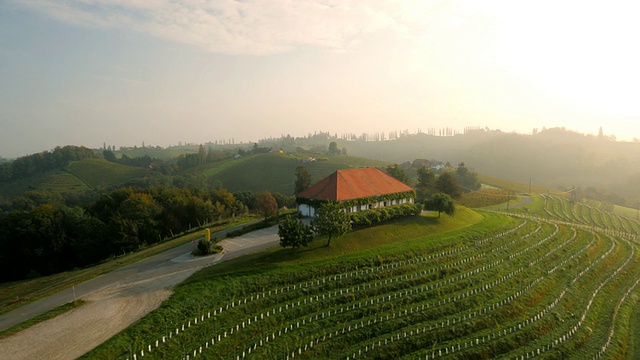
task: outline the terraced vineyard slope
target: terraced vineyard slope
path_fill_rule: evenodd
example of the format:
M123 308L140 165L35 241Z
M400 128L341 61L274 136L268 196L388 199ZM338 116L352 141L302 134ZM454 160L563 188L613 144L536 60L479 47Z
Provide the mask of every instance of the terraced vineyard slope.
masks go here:
M174 358L241 359L292 359L296 358L321 359L467 359L490 358L520 359L535 358L558 359L637 358L634 334L639 334L636 305L640 280L640 257L636 235L640 227L635 221L556 197L539 195L527 208L514 209L511 213L479 212L485 219L471 226L442 233L408 235L402 231L418 220L405 220L362 231L379 242L387 238L396 240L372 249L346 252L340 257L317 258L302 251L293 255L280 250L272 254L205 270L179 288L171 300L137 324L89 354L89 358L154 359ZM427 225L422 218L423 229L439 226L434 223ZM346 244L357 232L340 240ZM402 242L397 234L405 234Z

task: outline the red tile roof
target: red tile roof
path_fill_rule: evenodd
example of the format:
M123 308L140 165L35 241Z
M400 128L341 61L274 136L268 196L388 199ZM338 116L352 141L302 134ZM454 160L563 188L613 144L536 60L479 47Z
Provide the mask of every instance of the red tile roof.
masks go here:
M343 201L361 198L412 191L413 188L392 177L381 170L377 168L360 168L356 169L339 170L328 176L309 188L296 195L297 197L309 199L320 200Z

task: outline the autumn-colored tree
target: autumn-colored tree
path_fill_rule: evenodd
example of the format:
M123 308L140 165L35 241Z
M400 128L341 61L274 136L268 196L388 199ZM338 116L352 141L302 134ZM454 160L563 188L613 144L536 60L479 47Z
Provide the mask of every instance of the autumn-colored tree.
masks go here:
M255 210L264 217L264 221L268 222L269 219L274 217L278 215L279 211L278 210L277 203L274 197L268 191L264 191L256 194L255 206Z

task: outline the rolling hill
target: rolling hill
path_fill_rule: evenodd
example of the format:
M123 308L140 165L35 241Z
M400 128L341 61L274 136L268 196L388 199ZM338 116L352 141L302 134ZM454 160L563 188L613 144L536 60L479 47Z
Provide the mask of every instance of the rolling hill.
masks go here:
M221 182L222 186L232 192L247 191L260 191L267 190L273 192L277 192L287 195L294 194L295 168L303 163L310 173L313 182L320 180L338 169L343 169L361 167L383 167L387 165L385 161L349 156L336 156L319 158L314 161L309 161L309 155L269 153L252 155L208 164L190 171L196 173L201 173L212 180Z
M69 194L81 196L91 193L98 193L110 190L138 178L144 177L146 173L145 169L112 163L101 159L85 159L71 162L64 168L56 169L24 178L0 183L0 202L10 202L14 199L23 195L28 192L47 192L55 196Z

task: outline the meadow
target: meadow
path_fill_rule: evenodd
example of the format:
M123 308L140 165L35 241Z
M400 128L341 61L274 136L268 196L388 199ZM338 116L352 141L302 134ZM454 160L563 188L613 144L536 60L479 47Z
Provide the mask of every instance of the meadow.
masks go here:
M530 206L501 213L460 208L456 216L438 219L431 215L404 219L352 232L326 247L322 237L303 250L276 249L204 269L176 288L173 296L155 311L85 356L92 359L187 358L282 358L345 359L368 358L495 358L523 359L531 357L558 358L637 358L638 314L636 308L640 270L636 234L640 225L634 220L548 195L539 195Z

